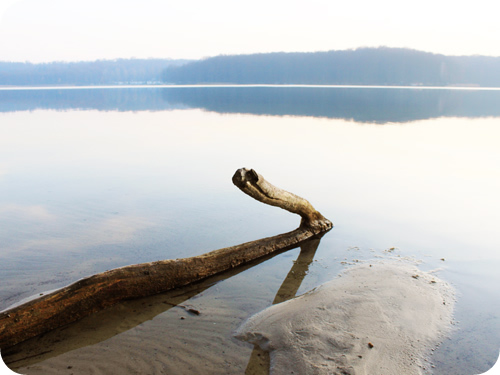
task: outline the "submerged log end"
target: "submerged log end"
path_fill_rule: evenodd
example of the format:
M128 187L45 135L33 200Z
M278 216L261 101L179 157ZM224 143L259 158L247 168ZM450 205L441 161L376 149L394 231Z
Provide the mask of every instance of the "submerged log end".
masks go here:
M264 203L279 207L293 213L300 215L302 219L300 227L309 229L316 233L325 232L333 227L332 222L327 219L306 200L296 195L272 185L253 169L242 168L237 170L233 176L232 181L241 191L259 201Z

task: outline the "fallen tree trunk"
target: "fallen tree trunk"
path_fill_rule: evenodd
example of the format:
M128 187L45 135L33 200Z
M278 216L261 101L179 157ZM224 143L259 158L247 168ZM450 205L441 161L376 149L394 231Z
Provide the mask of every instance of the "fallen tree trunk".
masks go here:
M190 284L285 248L292 247L305 240L332 228L332 223L315 210L309 202L302 198L273 186L252 169L239 169L233 177L233 182L245 193L262 202L277 206L300 215L302 219L300 226L296 230L275 236L217 250L195 257L171 260L165 260L122 267L88 277L41 297L0 313L0 348L6 348L48 331L75 321L115 304L123 300L147 296Z

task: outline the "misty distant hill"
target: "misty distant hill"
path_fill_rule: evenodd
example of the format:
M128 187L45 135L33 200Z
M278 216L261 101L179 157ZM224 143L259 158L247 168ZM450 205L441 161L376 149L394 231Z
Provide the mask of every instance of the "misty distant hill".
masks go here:
M500 57L474 56L447 56L408 49L384 48L377 48L307 53L274 53L218 56L200 60L138 59L101 60L90 62L56 62L39 64L12 62L0 62L0 85L34 86L41 85L109 85L137 83L207 84L216 83L249 84L390 85L425 85L436 86L459 85L474 85L488 87L500 87Z
M96 85L159 82L165 68L171 66L178 66L186 63L191 60L151 59L119 59L115 60L101 60L90 62L58 62L34 64L30 63L8 62L0 62L0 85L16 85L20 86L29 85Z
M196 61L180 66L171 66L165 69L162 78L166 83L183 84L214 83L255 84L262 83L274 84L391 85L428 85L435 86L458 85L471 85L500 87L500 57L474 56L448 56L423 52L409 49L384 48L362 48L354 50L347 50L309 53L274 53L218 56Z

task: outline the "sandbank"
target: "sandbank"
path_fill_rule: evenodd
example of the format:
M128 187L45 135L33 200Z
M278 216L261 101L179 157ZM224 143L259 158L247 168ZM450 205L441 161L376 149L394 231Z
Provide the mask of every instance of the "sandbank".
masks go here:
M297 298L270 307L248 319L237 331L236 337L254 344L270 353L271 363L270 373L275 375L288 374L315 374L398 375L424 374L432 371L432 366L427 360L428 356L451 329L454 300L453 289L432 273L420 271L414 264L403 261L384 260L379 262L359 264L347 269L337 278Z

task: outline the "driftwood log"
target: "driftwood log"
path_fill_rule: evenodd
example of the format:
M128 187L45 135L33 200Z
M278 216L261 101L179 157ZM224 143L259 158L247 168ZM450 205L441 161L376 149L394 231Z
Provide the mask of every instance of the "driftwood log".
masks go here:
M122 267L87 277L65 287L0 313L0 349L6 348L51 330L78 320L84 317L113 305L123 300L153 295L198 281L283 249L290 247L332 228L332 223L324 217L306 200L272 185L252 169L243 168L236 171L233 177L233 183L242 191L261 202L276 206L300 215L302 219L299 227L293 231L275 236L217 250L195 257L171 260L165 260Z

